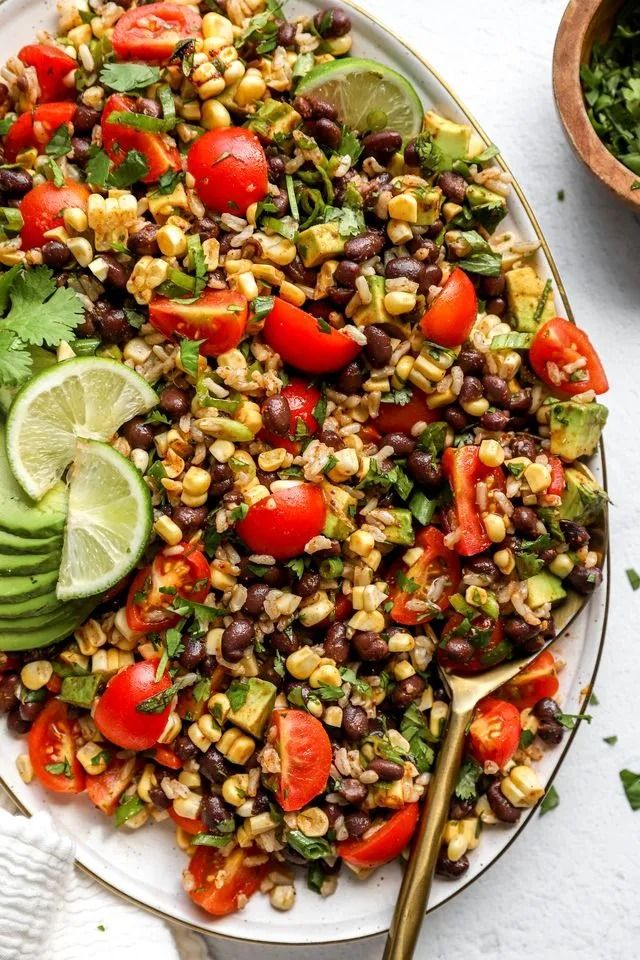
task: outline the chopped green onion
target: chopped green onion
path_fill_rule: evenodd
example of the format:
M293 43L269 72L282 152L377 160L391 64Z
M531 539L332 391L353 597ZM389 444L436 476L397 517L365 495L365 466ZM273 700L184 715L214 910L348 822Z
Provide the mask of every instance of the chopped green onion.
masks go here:
M291 175L286 175L285 180L288 198L292 217L297 221L299 220L299 212L295 192L293 179Z

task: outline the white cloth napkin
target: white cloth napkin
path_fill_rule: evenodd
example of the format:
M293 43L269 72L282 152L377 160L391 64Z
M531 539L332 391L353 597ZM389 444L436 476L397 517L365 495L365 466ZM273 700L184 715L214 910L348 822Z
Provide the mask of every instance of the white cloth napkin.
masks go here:
M74 847L72 839L59 832L49 815L41 812L29 819L13 812L11 803L0 794L0 871L0 960L109 960L137 955L162 960L206 960L210 957L203 939L187 930L172 925L116 897L73 867Z

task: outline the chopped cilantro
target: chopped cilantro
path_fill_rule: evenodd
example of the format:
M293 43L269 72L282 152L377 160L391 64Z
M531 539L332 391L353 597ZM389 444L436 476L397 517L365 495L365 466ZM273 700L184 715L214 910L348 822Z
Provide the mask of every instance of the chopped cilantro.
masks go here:
M239 679L233 681L226 692L232 711L237 711L243 706L247 699L249 691L249 682L245 679Z
M185 371L193 377L197 377L199 362L199 351L200 345L205 341L201 340L191 340L183 338L180 343L180 361Z
M45 148L45 152L49 157L58 158L64 156L72 150L71 138L68 125L65 123L58 127L55 131L51 139Z
M540 805L540 816L542 816L554 809L559 805L560 800L559 795L555 787L552 784L547 791Z
M606 737L605 738L604 736L603 741L609 745L614 745L617 743L618 739L617 735L611 735Z
M627 577L633 591L637 591L640 586L640 576L635 569L631 568L627 568L626 573Z
M620 772L620 778L623 784L624 790L632 810L636 810L640 809L640 774L625 769Z
M123 93L136 92L160 81L162 71L157 67L135 63L108 63L103 66L99 76L100 82L111 89Z
M455 789L455 795L461 800L473 800L477 795L477 782L482 773L482 768L474 759L468 759L461 767Z

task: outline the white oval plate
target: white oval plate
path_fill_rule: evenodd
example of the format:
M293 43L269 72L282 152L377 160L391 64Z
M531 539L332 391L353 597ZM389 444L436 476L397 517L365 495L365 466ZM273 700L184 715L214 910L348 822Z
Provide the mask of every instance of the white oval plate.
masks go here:
M395 863L380 870L365 882L356 880L348 869L341 872L338 894L325 900L308 890L301 875L297 883L297 901L294 909L284 916L271 908L266 897L255 895L243 912L216 921L195 907L183 891L180 878L187 861L175 844L173 824L150 825L136 832L118 830L83 798L68 800L42 791L36 783L26 787L16 772L15 759L26 743L7 735L4 725L0 737L0 781L27 814L45 810L75 838L78 864L116 892L163 916L192 926L205 933L252 941L287 944L315 944L359 939L387 930L399 887L400 867ZM435 73L407 46L361 10L346 2L353 22L354 54L379 60L402 72L419 92L426 110L431 107L454 119L474 123ZM607 588L605 583L553 650L567 662L561 676L562 701L566 712L579 713L597 669L606 620ZM5 0L0 7L0 62L13 55L42 28L54 29L54 4L35 0ZM436 878L431 895L430 911L467 887L504 852L535 811L526 811L516 831L502 826L486 828L462 883L449 883ZM518 188L510 197L511 216L505 224L523 239L542 238L537 224ZM536 264L541 274L552 278L566 315L571 315L560 279L544 243ZM550 783L572 738L568 736L563 750L550 750L537 767L544 782ZM303 0L290 0L285 8L289 17L316 11L320 5ZM601 483L605 480L603 456L598 456L591 466ZM519 847L521 858L526 847Z

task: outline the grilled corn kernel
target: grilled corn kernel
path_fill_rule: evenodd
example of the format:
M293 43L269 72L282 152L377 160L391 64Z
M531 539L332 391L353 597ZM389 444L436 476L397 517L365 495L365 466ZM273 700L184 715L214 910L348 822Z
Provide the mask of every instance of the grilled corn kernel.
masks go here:
M236 578L215 566L212 566L210 579L212 588L222 591L233 589L236 583Z
M474 417L481 417L489 408L489 402L486 398L482 397L475 400L460 403L460 405L465 412Z
M504 451L501 445L497 440L491 439L486 439L481 442L479 450L479 459L486 467L499 467L504 461Z
M234 454L235 448L234 444L227 440L219 439L212 444L210 448L210 452L212 456L217 462L226 463Z
M184 492L191 496L199 496L206 494L211 484L211 476L208 471L201 468L192 466L187 471L182 480Z
M158 784L155 775L155 766L150 763L145 765L142 773L138 781L136 789L138 795L144 803L152 803L150 795L150 790Z
M210 130L230 127L232 124L230 113L224 105L215 99L205 100L201 107L201 124L205 129Z
M214 720L219 724L223 724L227 717L231 708L229 700L226 694L217 692L213 694L208 701L207 706Z
M80 237L71 237L66 244L68 248L79 265L86 268L92 260L94 255L93 248L87 239Z
M164 515L154 523L154 531L168 544L173 547L182 541L183 534L180 528L168 516Z
M88 23L84 23L74 27L68 31L66 39L77 49L84 44L89 44L92 39L92 31L91 27Z
M379 610L369 611L362 610L356 612L349 621L349 626L356 630L363 631L372 631L378 633L385 629L385 619L383 615Z
M550 469L547 465L540 463L533 463L524 470L523 475L532 492L536 494L544 491L551 485L551 473Z
M269 899L272 907L281 911L288 911L294 906L296 894L294 886L290 883L285 885L276 885L269 893Z
M50 661L44 660L37 660L26 664L22 669L20 675L21 682L23 686L32 691L36 691L41 689L48 683L52 676L53 672L53 667Z
M413 237L413 233L410 224L406 221L391 219L387 226L387 233L392 243L397 246L402 245L410 241Z
M312 601L299 608L298 616L302 625L309 627L314 626L333 614L334 610L334 605L325 592L321 591L317 593Z
M235 92L234 100L237 105L241 107L245 107L262 99L267 89L265 82L258 70L251 68L246 71L245 76L241 79Z
M255 837L272 830L278 825L269 812L265 812L260 814L248 817L244 825L245 829L250 837Z
M334 457L336 463L329 473L329 478L335 483L341 483L358 473L359 467L359 460L355 449L345 448L335 452Z
M86 671L88 669L90 660L88 656L85 656L77 651L72 649L62 650L59 656L60 661L65 664L74 667L79 667L81 671Z
M171 743L177 738L181 731L182 727L182 721L179 715L174 711L172 711L169 716L165 725L165 727L158 739L158 743Z
M209 741L216 744L220 739L222 734L218 724L209 713L205 713L198 719L197 723L200 730Z
M180 772L178 776L178 781L185 786L195 790L201 788L202 784L201 777L199 772L185 769Z
M235 280L235 284L240 292L250 301L251 301L258 297L259 291L254 275L249 271L236 274Z
M487 514L483 520L484 525L488 538L494 543L500 543L506 538L506 529L504 521L501 517L495 514Z
M253 753L255 749L255 743L252 738L245 734L236 727L231 727L225 731L221 738L217 743L217 749L231 762L240 765L246 763Z
M286 669L294 678L302 680L308 679L320 663L320 657L309 646L303 646L299 650L295 651L287 657L286 664Z
M362 557L366 557L375 546L375 540L373 535L369 531L357 530L348 537L348 544L351 551Z
M327 707L323 715L323 722L327 725L339 728L341 727L343 718L343 712L342 708L336 705L332 705Z
M447 703L435 700L433 704L429 716L429 727L433 736L440 738L443 733L445 723L449 710Z
M320 664L309 677L309 685L314 688L324 685L340 687L342 682L341 676L336 666L331 664Z
M393 665L393 674L395 680L400 681L415 675L416 671L412 665L408 660L401 660Z
M508 575L512 572L515 567L515 560L510 550L505 549L494 552L493 560L497 567L503 574Z
M393 635L389 638L388 645L390 653L396 653L409 652L415 648L415 640L413 636L408 633L398 633Z
M272 472L280 469L283 465L287 457L287 451L283 448L279 447L265 451L259 454L258 461L258 465L260 469L266 472Z
M88 742L78 750L76 755L78 760L89 775L97 775L103 773L107 766L108 756L100 745L94 742Z
M251 433L253 437L261 430L263 425L260 407L254 402L245 400L241 403L236 412L235 417L237 421L245 426Z
M244 802L247 796L249 788L249 774L235 774L225 780L222 786L222 796L225 801L235 807L240 807Z
M174 799L172 804L174 812L179 816L190 820L194 820L198 817L202 800L201 796L191 793L187 796Z
M306 294L299 287L287 280L284 280L280 286L280 296L288 302L296 306L302 306L306 299Z
M396 365L392 380L392 384L396 389L400 389L407 381L410 375L415 362L414 358L408 355L405 355L400 359Z
M221 47L234 43L234 37L233 26L230 20L218 13L210 12L205 14L202 20L202 34L205 39L217 38L221 38Z
M270 491L265 485L257 484L254 486L250 487L244 491L244 498L246 503L250 506L270 496Z
M294 243L288 239L279 235L271 236L261 233L260 232L259 239L262 249L262 254L263 258L279 266L285 266L292 262L296 254L296 248Z
M518 765L511 770L506 778L501 781L500 789L504 796L516 807L526 807L533 806L544 793L544 789L540 784L536 774L530 766Z
M87 230L88 226L87 214L80 207L69 207L63 210L63 221L68 230L78 233L82 233Z
M404 221L411 223L416 223L418 219L418 207L416 197L411 194L405 193L394 197L389 201L388 208L389 217L395 220Z
M319 807L310 807L297 813L296 824L298 829L306 836L311 838L324 836L330 827L329 820L325 812Z
M166 224L159 229L156 238L160 250L165 256L172 257L177 257L181 256L186 252L187 246L186 236L181 228L174 224Z
M568 553L560 553L549 565L549 570L555 575L562 579L563 579L569 575L575 565Z
M416 302L416 294L403 291L393 291L386 294L384 298L384 305L387 312L393 316L401 315L410 312L415 308Z
M189 727L187 731L187 735L191 741L200 751L205 752L210 747L211 743L210 739L202 732L197 722L193 722Z
M227 66L224 70L223 77L227 86L230 86L242 79L246 72L246 68L242 60L236 59Z
M33 767L28 753L22 753L16 759L16 767L20 776L24 783L28 784L32 782L34 777Z

